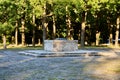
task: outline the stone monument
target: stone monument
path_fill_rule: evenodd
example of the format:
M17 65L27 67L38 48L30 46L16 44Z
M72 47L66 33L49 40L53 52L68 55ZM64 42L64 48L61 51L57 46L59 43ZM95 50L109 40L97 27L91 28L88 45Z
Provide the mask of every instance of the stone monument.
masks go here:
M78 40L68 40L64 38L57 38L54 40L45 40L44 43L44 50L49 51L59 52L64 51L73 51L78 50Z

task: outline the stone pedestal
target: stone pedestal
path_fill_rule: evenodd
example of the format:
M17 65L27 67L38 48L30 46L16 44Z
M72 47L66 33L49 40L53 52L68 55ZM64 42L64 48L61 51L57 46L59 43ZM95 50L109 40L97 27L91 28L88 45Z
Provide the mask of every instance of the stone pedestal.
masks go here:
M78 40L45 40L44 43L44 50L48 51L52 51L56 52L61 51L73 51L78 50Z

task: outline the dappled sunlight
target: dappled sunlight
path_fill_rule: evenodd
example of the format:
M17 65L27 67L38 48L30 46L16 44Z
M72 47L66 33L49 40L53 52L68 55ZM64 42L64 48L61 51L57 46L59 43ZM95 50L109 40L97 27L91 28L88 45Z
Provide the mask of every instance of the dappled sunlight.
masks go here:
M14 61L8 62L10 61L6 62L0 63L0 67L6 67L12 65L23 63L29 61L33 60L34 59L36 58L27 58L29 59L25 59L18 61Z
M5 57L4 55L0 55L0 58Z
M106 58L105 57L101 57L97 59L96 60L96 61L101 62L106 60Z
M0 67L6 67L10 65L11 64L13 63L7 62L2 62L4 63L0 63Z
M120 77L117 76L120 74L120 59L116 58L117 59L113 58L115 59L106 59L102 57L103 58L98 59L99 62L98 63L94 63L86 65L83 71L85 73L95 77L100 78L107 80L119 80L120 78Z
M22 63L33 60L34 59L36 58L27 58L29 59L25 59L18 62L18 63Z
M88 52L86 52L86 54L80 56L76 56L54 57L33 57L29 56L17 55L18 51L4 51L4 53L0 54L1 55L3 55L3 59L1 56L0 59L1 59L0 64L0 75L2 75L1 79L4 80L42 80L80 80L120 80L119 78L120 72L120 59L118 55L118 57L112 56L100 56L93 53L95 55L92 55ZM24 50L23 52L36 54L40 53L41 50ZM108 51L108 55L109 54L109 50L106 50L106 55ZM22 51L21 49L20 51ZM85 51L87 51L86 49ZM91 51L93 51L92 49ZM65 54L64 52L63 54ZM72 54L74 54L73 52ZM82 50L81 51L82 53Z
M105 52L98 52L98 54L103 56L110 57L111 58L119 56L113 51L107 51Z
M25 71L18 73L14 75L10 75L9 80L23 80L31 78L31 76L32 76L38 73L38 70L25 70Z
M93 60L94 58L94 56L85 56L85 59L82 60L82 62L89 62Z

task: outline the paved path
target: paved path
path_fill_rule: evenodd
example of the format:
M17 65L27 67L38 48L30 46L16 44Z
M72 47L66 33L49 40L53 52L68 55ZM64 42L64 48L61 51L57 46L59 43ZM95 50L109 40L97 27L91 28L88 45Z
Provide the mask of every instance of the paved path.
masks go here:
M116 59L115 55L109 58L105 56L88 56L70 57L37 57L29 56L19 55L18 53L22 51L17 50L11 51L13 50L0 50L0 80L120 80L116 73L116 75L111 74L112 76L105 74L98 74L95 67L96 66L107 61L109 61L112 59ZM103 50L106 52L114 52L117 54L119 54L119 50ZM39 50L28 50L24 52L31 52L36 53L36 52L40 53ZM118 55L117 60L119 57ZM102 66L97 66L100 67ZM108 76L110 77L105 77ZM84 49L83 51L85 51Z

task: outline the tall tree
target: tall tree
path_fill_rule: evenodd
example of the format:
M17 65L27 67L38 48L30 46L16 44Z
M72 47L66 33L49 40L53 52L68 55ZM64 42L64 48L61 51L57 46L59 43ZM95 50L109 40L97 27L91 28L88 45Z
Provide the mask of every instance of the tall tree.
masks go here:
M88 1L86 0L79 0L81 1L77 0L73 0L76 6L76 11L81 14L81 21L80 19L81 25L81 42L80 40L81 47L84 47L85 41L85 33L86 21L87 11L87 7Z
M32 12L28 14L33 16L29 16L31 17L31 20L33 27L32 35L33 33L32 40L32 45L35 46L35 32L36 22L35 22L37 17L38 19L41 15L42 16L43 11L42 8L43 7L42 0L41 1L39 0L30 0L30 4L31 8L30 6Z
M27 5L27 0L26 1L24 0L20 0L19 3L19 9L17 9L21 11L19 12L21 17L21 36L22 46L25 46L25 30L26 16L27 11L27 7L26 3Z
M3 48L6 49L7 47L6 42L8 34L9 35L11 35L12 30L13 32L13 27L10 23L6 22L2 23L0 23L0 34L2 34L3 40Z
M65 37L69 40L73 39L72 36L71 32L72 28L72 20L71 22L72 18L72 14L73 8L72 0L67 1L69 0L62 0L64 1L58 0L55 1L54 11L53 11L56 17L61 19L66 21L63 23L62 24L63 27L60 27L65 31L67 32L64 34L64 38ZM65 24L64 25L64 23L65 23Z
M117 12L116 10L117 17L116 22L116 30L115 43L115 47L116 47L120 46L118 44L119 35L120 27L120 1L117 1L116 4L116 8Z
M18 44L18 21L16 21L15 30L15 43L17 47Z
M72 31L73 33L72 28L72 20L74 15L72 15L73 13L73 9L75 8L72 7L73 5L71 1L70 1L65 4L67 4L66 7L66 21L67 33L66 32L67 36L68 41L69 40L73 40L73 36Z
M47 32L47 28L48 24L46 20L47 16L46 17L47 13L46 11L47 9L47 2L45 2L43 8L43 12L44 10L43 14L43 18L42 22L43 28L43 43L45 39L46 41Z
M56 37L56 26L55 15L52 16L53 20L53 39L57 38Z
M12 24L14 23L14 14L11 12L14 12L14 8L15 6L12 2L11 0L5 0L3 1L4 0L0 1L0 35L1 33L3 37L3 41L4 49L6 48L6 40L8 39L5 39L9 36L7 35L11 35L11 31L12 32L14 27L13 26Z
M116 31L115 44L116 49L119 45L118 44L119 34L120 22L120 16L118 16L116 22Z
M53 23L53 37L51 38L55 39L56 37L56 15L54 13L54 8L55 0L51 0L51 11Z
M17 46L18 45L18 31L19 31L19 25L18 25L19 21L18 20L20 19L20 14L18 14L19 13L19 10L18 9L19 9L19 1L18 0L11 1L13 4L14 5L14 9L13 10L14 10L14 13L13 13L14 14L14 17L13 18L14 18L14 22L15 22L15 44ZM13 12L13 11L12 12Z
M49 4L53 3L52 2L52 0L41 0L42 4L41 3L42 7L42 10L43 12L41 16L42 16L42 20L43 32L43 47L44 45L44 40L48 39L47 38L47 34L48 24L47 20L48 16L51 16L51 13L49 11Z
M106 3L107 5L106 5L106 9L109 9L109 11L112 15L116 15L113 18L116 17L116 32L115 31L116 35L115 35L115 47L118 47L118 39L119 39L119 26L120 26L120 1L119 0L108 0L107 3ZM113 42L110 40L111 42ZM110 38L110 39L112 39Z
M23 19L21 19L21 26L22 24L21 29L21 36L22 42L22 46L25 46L25 20Z
M81 31L81 47L84 47L85 41L85 33L86 21L86 13L87 15L86 11L83 11L82 16Z

